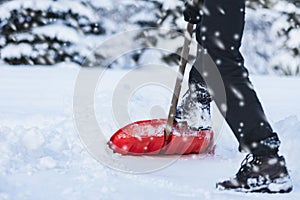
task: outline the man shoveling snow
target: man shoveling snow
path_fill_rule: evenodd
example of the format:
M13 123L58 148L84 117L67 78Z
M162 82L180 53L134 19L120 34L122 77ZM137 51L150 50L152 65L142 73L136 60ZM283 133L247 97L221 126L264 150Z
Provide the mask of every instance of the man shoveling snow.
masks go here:
M227 102L225 119L238 140L240 151L249 153L243 162L241 167L234 178L216 184L217 188L221 190L230 190L248 192L267 192L274 193L281 192L283 193L292 191L292 185L290 177L287 170L284 157L278 155L280 143L278 136L272 129L270 124L266 118L262 107L249 79L247 70L244 66L244 61L239 49L241 45L241 41L244 27L245 9L245 0L203 0L203 2L196 5L187 1L185 5L184 16L185 21L192 23L197 25L196 32L197 41L210 56L216 64L223 81L225 88ZM215 89L213 85L206 85L201 75L205 70L206 66L200 65L196 62L190 72L189 80L191 94L206 94L201 91L205 87L210 88L213 94ZM189 104L202 103L200 98L194 98ZM194 120L189 119L188 114L181 116L186 118L187 123ZM222 102L216 101L217 106L222 110ZM183 112L190 113L195 112L188 110ZM185 98L182 104L187 104ZM206 76L214 76L212 73ZM214 99L214 95L210 96Z

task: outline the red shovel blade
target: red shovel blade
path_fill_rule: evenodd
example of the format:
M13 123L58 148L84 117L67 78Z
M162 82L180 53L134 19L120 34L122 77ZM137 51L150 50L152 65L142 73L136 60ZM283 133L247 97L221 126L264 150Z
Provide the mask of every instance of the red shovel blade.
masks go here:
M119 153L123 155L155 155L162 154L160 155L185 154L198 153L207 152L209 147L212 146L213 140L213 130L208 130L192 131L185 125L179 125L174 123L174 125L171 136L170 135L167 139L164 132L167 120L165 119L154 119L152 120L147 120L135 122L128 125L122 128L113 134L108 144L111 149L116 153Z

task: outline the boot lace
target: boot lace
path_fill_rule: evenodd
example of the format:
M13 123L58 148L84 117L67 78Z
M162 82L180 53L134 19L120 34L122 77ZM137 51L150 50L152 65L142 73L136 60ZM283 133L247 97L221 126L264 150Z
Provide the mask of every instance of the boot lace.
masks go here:
M247 174L251 172L253 167L253 164L257 162L257 161L253 155L252 154L248 154L245 159L241 162L241 166L237 174L236 173L237 178L242 179L240 178L247 177Z

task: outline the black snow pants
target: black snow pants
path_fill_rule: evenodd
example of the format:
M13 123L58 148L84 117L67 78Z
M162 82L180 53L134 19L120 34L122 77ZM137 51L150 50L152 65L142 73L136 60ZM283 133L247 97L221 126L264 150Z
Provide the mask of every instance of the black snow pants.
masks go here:
M201 52L207 52L216 65L222 79L224 85L226 97L226 112L222 112L227 122L238 140L240 150L245 150L256 155L268 155L277 153L280 142L276 133L274 133L269 122L267 120L260 102L252 85L249 79L247 70L244 66L244 60L239 50L241 43L245 20L245 0L204 0L202 11L203 15L201 21L197 24L196 33L197 41L204 50ZM203 72L209 71L205 62L200 62L202 56L198 55L195 63L190 72L189 82L198 82L207 84L203 77ZM218 101L217 96L214 91L216 87L208 85L211 94L217 105L220 110L224 111L224 102ZM207 73L205 77L212 77L215 75Z

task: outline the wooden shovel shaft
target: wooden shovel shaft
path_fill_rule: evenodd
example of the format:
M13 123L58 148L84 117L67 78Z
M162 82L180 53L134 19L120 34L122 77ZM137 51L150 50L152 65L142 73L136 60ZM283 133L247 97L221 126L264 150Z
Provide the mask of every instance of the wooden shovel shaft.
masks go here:
M165 128L165 132L166 136L167 136L171 135L173 123L175 115L179 97L181 89L184 76L184 74L188 60L189 53L192 35L193 29L193 24L189 23L187 25L187 34L189 35L185 35L184 43L181 55L180 65L176 81L173 95L170 108L169 111L167 123Z
M179 97L181 89L184 76L184 74L188 60L189 53L190 47L193 31L193 24L189 23L187 25L187 32L184 38L184 42L183 47L181 54L181 57L179 70L176 81L174 91L168 116L167 123L165 128L165 132L166 136L170 136L172 132L172 128L173 124ZM200 0L193 0L193 4L195 5L199 5Z

